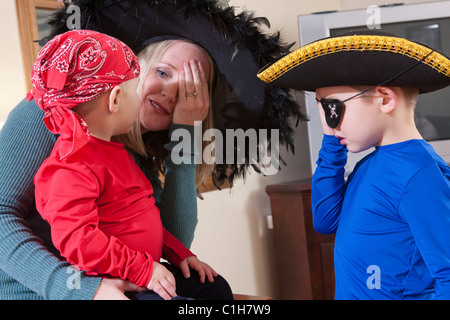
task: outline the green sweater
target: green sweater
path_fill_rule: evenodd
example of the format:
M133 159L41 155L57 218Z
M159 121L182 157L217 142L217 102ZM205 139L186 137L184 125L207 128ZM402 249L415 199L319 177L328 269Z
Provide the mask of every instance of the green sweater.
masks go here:
M42 121L44 113L34 102L24 100L11 111L6 122L0 132L0 299L48 299L52 300L61 299L65 300L92 299L99 285L101 278L88 276L76 270L68 263L59 258L59 254L52 244L49 225L40 216L35 207L33 178L44 159L48 157L56 141L56 136L49 132ZM195 164L174 165L169 155L165 161L166 168L165 185L163 190L155 172L141 168L154 187L154 196L160 209L164 226L189 248L192 242L197 221L197 201L195 183ZM179 127L187 128L192 134L193 127L172 124L171 131ZM166 148L170 151L171 146L167 144Z

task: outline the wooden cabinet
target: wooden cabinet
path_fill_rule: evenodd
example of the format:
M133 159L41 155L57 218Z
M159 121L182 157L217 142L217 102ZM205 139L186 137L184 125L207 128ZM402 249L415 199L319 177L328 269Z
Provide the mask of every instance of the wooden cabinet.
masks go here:
M270 198L274 232L274 237L277 266L277 273L279 285L280 299L290 300L295 299L334 299L334 266L333 262L334 242L334 235L324 235L318 233L313 229L311 203L311 179L266 186L266 191Z

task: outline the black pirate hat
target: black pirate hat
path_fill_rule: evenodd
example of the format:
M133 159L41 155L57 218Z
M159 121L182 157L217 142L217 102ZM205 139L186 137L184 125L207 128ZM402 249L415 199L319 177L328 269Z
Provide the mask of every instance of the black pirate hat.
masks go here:
M187 38L204 48L211 56L215 64L216 77L213 92L213 125L224 133L226 129L279 129L280 144L285 144L288 150L294 151L293 134L290 118L306 120L306 116L302 112L288 89L262 83L256 76L258 70L268 63L289 52L290 45L281 44L279 33L268 35L261 31L260 24L268 24L267 19L256 17L246 10L236 15L232 7L221 5L218 0L75 0L71 2L81 9L81 29L90 29L105 33L121 40L137 52L144 45L156 39L179 38ZM226 180L231 184L235 176L245 176L246 168L251 164L258 172L258 166L254 164L255 159L250 159L247 150L245 164L216 164L213 174L213 180L218 187ZM50 22L53 27L52 36L67 31L66 21L70 18L72 13L63 8L55 14Z
M388 33L377 31L363 31L326 38L311 43L302 47L267 66L258 73L258 77L265 82L284 87L307 91L313 91L320 87L365 85L370 86L384 85L416 88L422 93L434 91L450 85L450 61L448 57L424 44L397 37Z

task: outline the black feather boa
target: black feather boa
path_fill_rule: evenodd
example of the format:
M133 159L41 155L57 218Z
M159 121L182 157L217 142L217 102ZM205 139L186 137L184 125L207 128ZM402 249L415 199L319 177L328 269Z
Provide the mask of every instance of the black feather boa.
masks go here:
M235 46L244 46L248 48L260 69L284 55L288 54L293 44L288 45L281 42L280 33L268 34L261 31L262 26L271 27L268 19L261 17L255 17L254 12L244 11L236 14L233 7L221 4L216 0L127 0L132 3L145 2L145 6L152 10L156 10L168 2L172 5L176 5L178 10L184 12L185 19L202 14L207 16L217 32L230 41ZM270 84L265 86L265 101L263 109L254 129L271 129L279 129L280 145L285 145L288 151L294 153L293 126L297 125L299 121L308 121L307 116L294 98L290 89L276 87ZM81 8L81 28L96 30L101 32L105 29L98 14L102 10L121 2L121 0L76 0L72 2ZM234 180L239 177L245 179L247 170L251 166L255 171L260 172L259 166L255 164L247 157L245 164L216 164L212 173L213 181L216 187L220 189L226 181L231 187ZM53 15L48 23L52 26L52 33L48 38L41 41L42 46L48 39L58 34L68 31L66 22L72 14L67 12L66 8L62 8ZM129 11L124 13L124 17L128 15L144 16L145 13L134 10L132 4ZM228 123L233 123L233 117L239 118L239 114L233 115L231 111L225 115L230 118ZM117 17L117 23L118 29L124 21L123 17Z

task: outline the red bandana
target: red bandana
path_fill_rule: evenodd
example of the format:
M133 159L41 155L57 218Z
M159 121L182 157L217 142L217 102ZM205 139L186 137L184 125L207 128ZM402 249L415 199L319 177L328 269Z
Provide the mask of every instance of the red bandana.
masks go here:
M139 76L140 68L137 58L130 48L120 41L104 34L88 30L73 30L57 36L48 42L40 51L32 71L31 78L34 89L27 94L27 101L34 99L38 106L45 111L44 121L48 129L53 133L61 135L61 159L75 152L85 145L89 139L89 131L83 120L70 109L81 103L94 99L107 91L124 82Z

